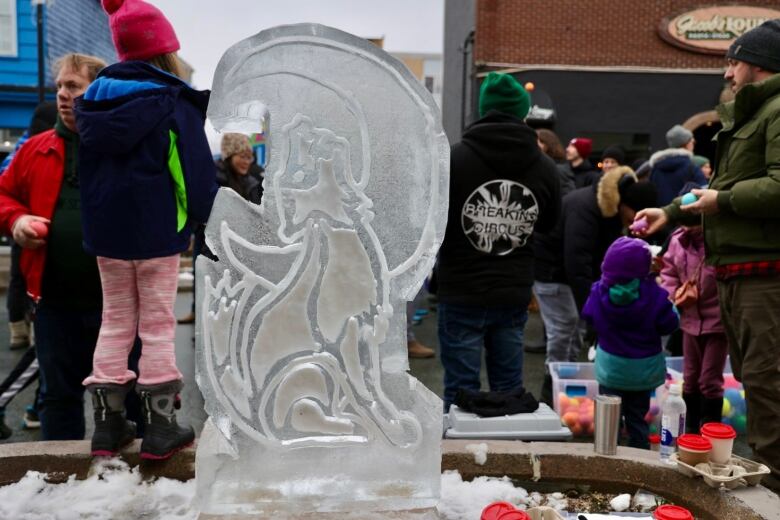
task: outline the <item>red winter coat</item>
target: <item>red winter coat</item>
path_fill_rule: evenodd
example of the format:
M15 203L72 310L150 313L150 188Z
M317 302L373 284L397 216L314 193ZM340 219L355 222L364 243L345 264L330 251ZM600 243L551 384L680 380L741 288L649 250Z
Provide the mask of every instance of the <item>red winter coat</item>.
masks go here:
M14 224L19 217L29 214L51 219L55 209L64 175L64 160L65 152L63 139L56 135L55 130L49 130L30 138L19 150L8 168L0 178L0 232L10 235ZM42 280L47 250L45 245L35 250L23 249L20 261L20 267L26 282L28 294L37 302L40 298Z
M662 286L673 297L678 287L695 276L697 269L704 257L704 240L701 228L695 228L689 229L679 228L671 235L667 252L663 256L664 265L661 271ZM698 279L699 298L696 304L680 310L680 328L685 332L696 336L704 334L724 332L721 318L714 267L703 264Z

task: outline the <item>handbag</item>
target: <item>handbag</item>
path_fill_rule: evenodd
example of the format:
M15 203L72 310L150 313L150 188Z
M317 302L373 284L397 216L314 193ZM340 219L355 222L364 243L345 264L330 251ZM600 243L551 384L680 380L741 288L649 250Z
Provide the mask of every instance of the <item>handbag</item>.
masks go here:
M682 284L675 292L673 300L674 305L679 309L683 309L695 305L699 298L699 293L698 282L704 260L703 258L697 267L697 268L693 276Z

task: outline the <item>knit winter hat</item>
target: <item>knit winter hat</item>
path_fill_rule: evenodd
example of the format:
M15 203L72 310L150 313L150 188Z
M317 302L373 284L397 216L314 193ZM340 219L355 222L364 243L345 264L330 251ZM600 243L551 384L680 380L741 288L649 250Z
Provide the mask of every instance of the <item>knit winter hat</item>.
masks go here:
M700 168L705 165L710 163L710 159L707 157L699 155L693 155L692 157L692 161L696 166Z
M655 184L647 181L639 181L633 182L623 179L625 182L618 185L620 196L620 202L637 212L647 208L656 206L658 194Z
M618 164L623 165L625 162L625 151L621 146L617 145L609 145L604 151L602 155L602 160L607 158L611 158L616 160Z
M691 131L678 124L667 131L666 138L667 143L670 148L679 148L685 145L693 139L693 135Z
M181 48L172 26L158 8L142 0L102 0L102 6L109 15L109 23L114 44L120 61L140 60L145 61L157 56L177 51Z
M612 286L618 284L625 284L634 279L644 279L650 272L652 256L648 243L640 239L627 237L620 237L611 244L607 250L601 266L602 274L601 281L603 285Z
M771 72L780 72L780 18L769 20L745 33L735 40L727 51L727 58L745 62L762 68Z
M579 155L582 159L587 159L592 152L592 140L587 138L581 138L573 138L569 143L569 145L574 146L577 151Z
M246 135L239 133L225 133L222 138L221 143L221 155L223 160L228 160L231 156L243 153L252 153L252 148L249 139Z
M512 75L491 72L484 80L480 88L479 107L480 118L491 110L495 110L513 115L524 120L530 110L531 100L530 95Z

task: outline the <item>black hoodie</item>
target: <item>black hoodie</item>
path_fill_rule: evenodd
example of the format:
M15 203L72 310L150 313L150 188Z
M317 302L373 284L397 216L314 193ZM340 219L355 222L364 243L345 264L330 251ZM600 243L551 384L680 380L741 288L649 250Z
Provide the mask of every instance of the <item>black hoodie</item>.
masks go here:
M491 111L466 129L461 142L452 147L451 156L449 217L445 236L439 255L439 300L445 303L491 307L504 307L522 304L533 281L533 252L531 244L533 230L545 232L554 228L559 214L561 201L559 175L555 165L538 147L536 133L518 118L501 112Z

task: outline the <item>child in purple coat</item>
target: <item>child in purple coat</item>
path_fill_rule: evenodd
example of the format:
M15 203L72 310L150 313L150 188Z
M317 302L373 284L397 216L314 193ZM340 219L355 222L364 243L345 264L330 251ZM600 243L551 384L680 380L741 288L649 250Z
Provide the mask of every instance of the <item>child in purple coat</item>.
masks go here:
M689 280L695 281L698 291L698 300L680 309L683 336L684 376L683 397L687 406L686 431L696 433L704 422L720 422L723 403L723 372L728 352L727 340L721 320L714 267L705 265L704 237L701 226L679 227L671 236L668 249L663 258L664 266L661 270L662 286L673 300L676 290Z
M649 409L651 392L665 382L666 368L661 339L678 328L678 318L665 290L658 286L651 271L651 253L648 245L640 239L620 237L608 248L601 267L602 273L601 279L593 285L582 315L596 332L598 345L595 363L595 370L600 393L620 396L622 400L621 411L629 436L629 446L647 449L649 428L644 418Z

